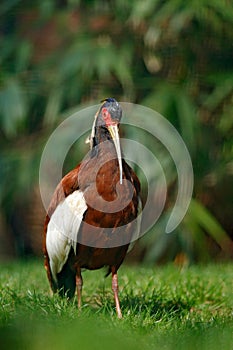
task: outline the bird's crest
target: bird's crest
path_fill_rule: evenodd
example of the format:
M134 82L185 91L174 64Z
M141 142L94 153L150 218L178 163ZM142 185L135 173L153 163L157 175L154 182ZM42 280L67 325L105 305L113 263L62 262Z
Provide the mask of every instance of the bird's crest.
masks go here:
M117 101L113 98L106 98L100 101L101 103L110 102L115 102Z

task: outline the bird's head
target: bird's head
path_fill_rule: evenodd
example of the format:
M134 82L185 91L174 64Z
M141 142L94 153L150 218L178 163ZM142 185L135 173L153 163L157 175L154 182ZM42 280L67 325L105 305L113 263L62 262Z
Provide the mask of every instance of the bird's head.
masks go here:
M119 165L120 175L120 183L122 183L122 159L118 128L122 115L122 110L120 104L113 98L107 98L102 101L102 105L96 115L92 131L92 139L96 138L96 130L101 129L106 130L110 138L114 143L117 155Z
M102 102L102 106L100 108L97 119L97 123L101 123L99 124L104 125L108 128L111 125L119 125L122 115L122 110L120 104L113 98L107 98L104 100L100 102Z

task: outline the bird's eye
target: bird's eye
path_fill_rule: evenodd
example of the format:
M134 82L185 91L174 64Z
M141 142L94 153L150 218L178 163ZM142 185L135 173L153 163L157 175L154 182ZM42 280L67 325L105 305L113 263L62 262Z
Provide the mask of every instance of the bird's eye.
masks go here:
M109 113L107 109L108 108L103 108L102 111L102 115L104 120L106 121L109 117Z
M113 122L112 121L111 115L108 110L107 108L103 108L102 111L102 117L104 121L106 126L109 127L107 126L112 125Z

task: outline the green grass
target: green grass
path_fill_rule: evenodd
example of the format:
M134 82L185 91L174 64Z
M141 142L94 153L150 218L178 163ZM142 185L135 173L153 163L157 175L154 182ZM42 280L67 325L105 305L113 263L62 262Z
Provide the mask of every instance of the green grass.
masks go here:
M109 349L113 350L136 349L194 349L229 350L233 348L233 264L223 265L195 266L184 269L179 269L173 265L162 267L151 268L122 266L119 272L120 296L122 311L124 316L122 320L118 320L115 314L114 305L111 289L111 278L104 279L104 270L83 273L84 281L82 312L78 312L76 301L70 302L57 296L51 296L42 261L33 261L1 264L0 285L0 339L1 349L59 349Z

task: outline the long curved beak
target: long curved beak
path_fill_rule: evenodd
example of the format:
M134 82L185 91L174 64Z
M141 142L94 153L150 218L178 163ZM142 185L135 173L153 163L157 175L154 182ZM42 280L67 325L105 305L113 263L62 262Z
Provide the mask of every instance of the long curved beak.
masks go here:
M118 126L116 125L110 125L107 127L113 140L116 150L119 165L120 177L120 184L122 184L122 178L123 174L122 167L122 157L120 144L119 135Z

